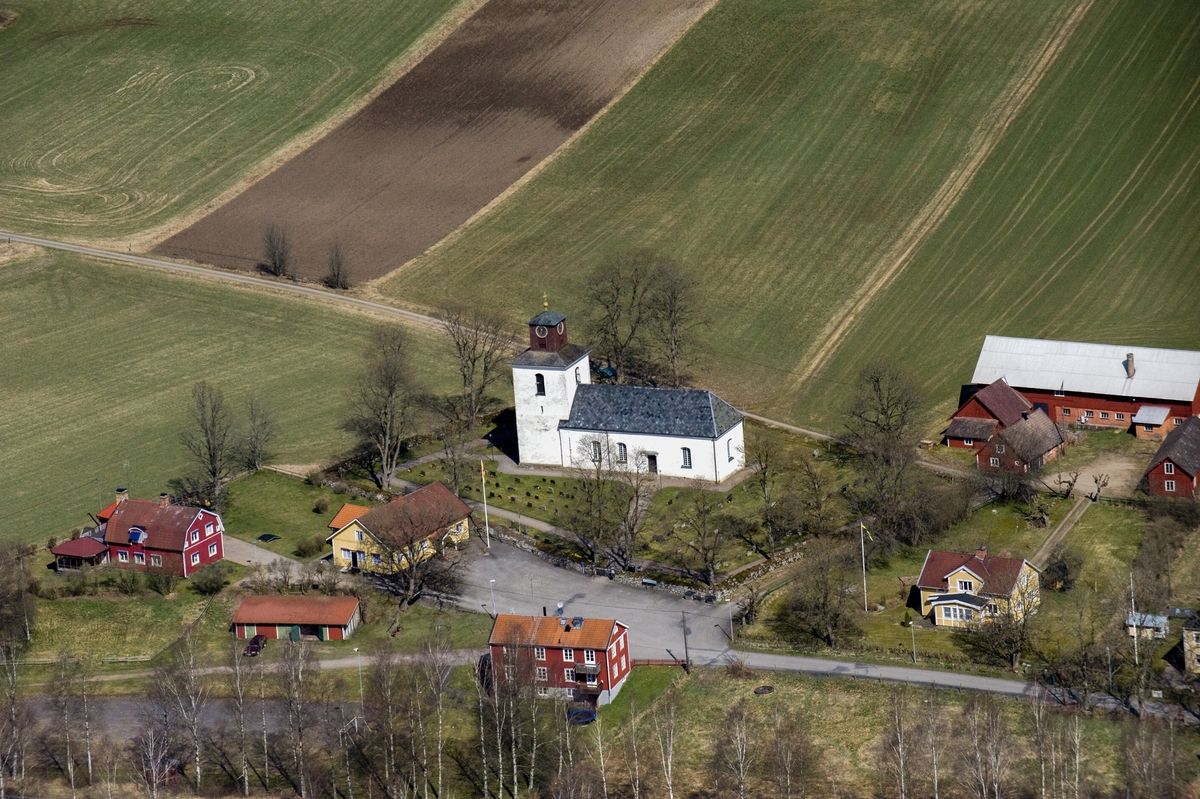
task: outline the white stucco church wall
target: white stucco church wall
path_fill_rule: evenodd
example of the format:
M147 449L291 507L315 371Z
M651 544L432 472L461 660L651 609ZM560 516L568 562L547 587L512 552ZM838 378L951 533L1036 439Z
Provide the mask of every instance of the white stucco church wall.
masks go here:
M565 317L546 310L529 321L530 347L512 361L519 460L524 465L588 468L593 464L590 441L602 442L606 460L611 460L615 468L624 468L640 454L645 454L648 471L665 476L722 482L745 466L744 425L741 414L709 391L592 384L588 349L568 343ZM618 461L618 452L629 460Z

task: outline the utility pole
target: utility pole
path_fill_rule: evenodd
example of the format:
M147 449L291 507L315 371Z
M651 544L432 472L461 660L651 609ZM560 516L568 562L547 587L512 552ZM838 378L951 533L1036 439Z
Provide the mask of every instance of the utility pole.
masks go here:
M913 661L915 665L917 662L917 652L915 642L915 619L909 621L910 632L912 637Z
M868 611L867 590L867 582L865 558L865 528L860 515L860 546L862 558L863 595L863 602L864 612Z
M685 651L684 667L685 671L690 673L690 656L688 648L687 632L686 611L681 611L683 626L684 647Z
M486 484L486 471L483 460L480 461L481 471L481 478L482 482L481 487L481 495L483 502L485 517L485 530L486 548L490 551L490 526L488 512Z
M1138 645L1138 638L1140 634L1140 626L1138 623L1134 593L1134 587L1133 574L1131 571L1130 576L1131 602L1131 620L1133 629L1133 633L1135 657L1135 665L1140 665Z

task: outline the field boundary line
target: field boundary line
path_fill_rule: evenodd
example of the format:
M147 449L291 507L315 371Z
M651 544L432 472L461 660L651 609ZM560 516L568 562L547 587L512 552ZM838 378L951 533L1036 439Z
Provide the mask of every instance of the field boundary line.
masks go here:
M963 157L899 238L872 268L859 288L827 324L802 360L803 368L799 373L793 372L787 382L789 390L798 391L821 369L837 349L859 315L904 269L964 196L978 173L1050 69L1093 4L1094 0L1080 0L1034 57L1028 69L1018 75L990 110L969 140Z
M576 131L554 150L456 228L422 252L385 274L358 285L364 295L375 298L385 297L378 289L384 282L398 276L421 260L444 247L457 241L478 221L494 212L497 207L522 188L552 164L635 87L664 56L716 6L719 0L705 0L697 15L660 49L636 75L616 92L607 103Z
M287 141L252 167L234 183L209 201L194 209L147 231L125 237L83 240L97 246L118 247L122 245L150 250L231 202L250 188L323 139L363 109L413 69L446 39L484 6L489 0L460 0L429 29L383 67L381 79L358 98L344 102L325 119Z

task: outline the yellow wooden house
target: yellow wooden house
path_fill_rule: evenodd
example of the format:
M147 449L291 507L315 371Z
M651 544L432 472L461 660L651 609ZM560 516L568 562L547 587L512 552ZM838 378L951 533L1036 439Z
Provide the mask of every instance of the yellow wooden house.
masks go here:
M940 627L969 628L1004 615L1018 619L1035 612L1040 603L1039 570L1026 559L988 555L986 547L980 547L973 553L959 553L931 550L927 554L917 585L920 595L921 613Z
M339 567L379 573L390 573L403 570L432 557L447 546L457 546L469 537L471 509L439 481L402 496L396 497L386 505L374 508L345 505L330 524L334 531L326 540L332 547L333 563Z

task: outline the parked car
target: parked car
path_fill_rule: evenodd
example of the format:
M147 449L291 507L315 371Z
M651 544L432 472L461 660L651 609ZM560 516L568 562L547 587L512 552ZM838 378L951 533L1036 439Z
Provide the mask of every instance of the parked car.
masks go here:
M253 637L243 651L243 655L247 657L254 657L259 655L262 651L267 641L266 636L260 634Z

